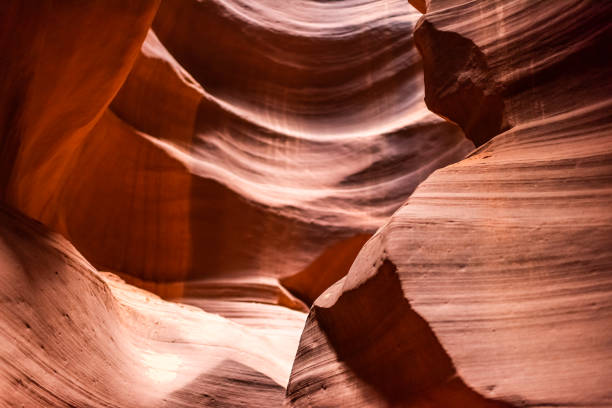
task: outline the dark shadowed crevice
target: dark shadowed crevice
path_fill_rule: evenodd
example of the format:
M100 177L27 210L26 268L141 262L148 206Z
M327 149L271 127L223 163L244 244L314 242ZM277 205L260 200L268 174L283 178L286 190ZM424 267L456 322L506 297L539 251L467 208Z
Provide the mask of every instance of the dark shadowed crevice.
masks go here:
M307 304L311 306L315 299L330 286L347 274L354 260L363 246L371 236L370 234L359 234L352 237L332 245L303 270L294 275L280 279L280 283L294 295Z
M458 124L469 138L478 146L511 127L506 117L501 85L493 79L484 54L472 41L456 33L438 30L425 18L421 18L415 29L414 35L415 43L423 59L426 104L430 110Z
M420 12L424 14L427 12L427 5L428 1L426 0L409 0L409 3L414 7Z

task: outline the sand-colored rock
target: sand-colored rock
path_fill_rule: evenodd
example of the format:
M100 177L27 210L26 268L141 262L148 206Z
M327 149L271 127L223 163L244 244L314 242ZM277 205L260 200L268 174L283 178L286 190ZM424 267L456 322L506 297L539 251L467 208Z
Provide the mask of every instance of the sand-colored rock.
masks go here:
M126 284L114 274L97 272L64 238L3 206L0 210L0 345L0 406L49 406L192 407L205 405L226 406L257 406L280 405L301 326L305 315L279 306L267 306L277 311L258 322L251 320L248 327L193 307L165 301L150 293Z
M509 404L514 406L571 407L612 406L612 208L612 69L607 51L610 35L611 7L600 2L569 2L480 1L445 3L444 7L431 0L428 12L418 24L415 36L425 60L426 101L431 108L461 125L477 144L485 143L467 159L433 173L363 248L347 276L322 294L313 305L301 340L288 389L288 403L293 406L350 406L475 407ZM486 99L493 96L504 106L502 110Z
M417 17L400 1L384 13L379 3L376 15L366 17L369 23L393 31L381 41L374 31L339 33L339 28L349 23L346 19L336 23L337 27L318 34L315 48L308 45L313 39L301 29L327 12L312 2L295 2L276 23L268 20L271 5L264 2L256 6L257 21L245 19L247 4L239 2L188 2L165 3L159 12L142 52L155 56L140 60L110 109L130 125L160 141L156 144L189 168L188 214L171 222L186 225L191 248L177 253L189 263L183 266L174 263L174 244L164 243L168 251L149 256L155 266L132 265L127 269L110 256L99 257L91 250L82 248L86 254L111 268L151 280L193 280L212 275L261 275L287 277L296 274L310 274L323 283L310 300L345 273L351 261L338 263L334 268L311 265L334 248L349 248L365 234L371 234L429 172L438 167L462 158L472 147L456 130L423 110L419 59L409 37L392 47L392 39L408 34ZM174 99L175 90L166 88L172 82L138 67L153 64L167 65L166 74L181 73L190 96L197 87L201 95L196 108L193 97L182 98L196 117L168 116L165 101ZM358 61L354 49L378 50L384 41L390 49L372 61ZM303 48L284 53L274 62L267 48L284 48L293 40ZM379 102L394 97L403 88L407 96L383 111ZM383 74L393 79L386 85L355 79ZM377 108L366 110L357 95L367 94ZM187 132L164 129L162 122L182 123ZM319 81L329 75L328 83L347 77L334 90ZM333 52L337 56L323 67L319 60ZM157 104L147 111L137 108L153 99ZM347 4L331 12L339 19L346 10ZM243 30L261 32L262 38L242 34ZM144 257L139 253L127 256L138 263ZM151 214L152 222L172 219ZM394 16L399 21L385 21L381 15ZM360 114L352 119L346 116L351 110ZM292 286L298 292L313 291ZM350 259L357 250L346 251ZM129 194L125 195L126 207L131 199ZM206 41L211 36L219 41ZM314 88L306 94L306 86Z
M2 301L0 316L0 406L274 406L281 405L307 306L327 287L344 275L364 242L431 171L464 158L473 147L460 130L429 112L424 105L421 62L410 35L418 16L404 1L348 2L326 5L313 1L292 1L280 15L274 2L163 2L133 2L99 1L77 4L46 0L39 3L10 1L0 7L0 43L7 63L0 67L0 199L0 293ZM181 303L165 302L150 292ZM23 214L42 222L48 229L35 223Z
M235 406L475 408L612 406L612 67L610 56L612 4L594 0L410 0L423 17L404 0L258 0L94 1L84 2L9 0L0 5L0 239L0 405L12 407L162 407Z

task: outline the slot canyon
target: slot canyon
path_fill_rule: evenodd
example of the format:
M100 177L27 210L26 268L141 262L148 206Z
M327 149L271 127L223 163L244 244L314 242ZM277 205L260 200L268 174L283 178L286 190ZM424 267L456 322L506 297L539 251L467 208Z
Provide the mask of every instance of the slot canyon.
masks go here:
M612 408L612 0L4 0L0 10L0 407L168 407Z

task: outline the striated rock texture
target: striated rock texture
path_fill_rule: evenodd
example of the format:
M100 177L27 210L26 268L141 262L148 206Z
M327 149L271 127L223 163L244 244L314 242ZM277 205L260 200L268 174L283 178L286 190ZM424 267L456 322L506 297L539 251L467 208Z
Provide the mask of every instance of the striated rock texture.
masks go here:
M421 62L411 34L419 15L403 0L347 0L327 3L311 0L276 1L107 1L9 0L0 5L0 132L0 406L154 407L159 406L275 406L281 405L308 304L346 273L362 245L432 171L464 158L475 147L460 129L426 110Z
M211 0L117 1L7 0L0 5L0 327L0 407L276 407L410 407L415 408L612 407L612 169L612 3L594 0L413 0L420 14L404 0Z
M428 13L418 24L413 37L423 57L425 72L426 103L431 110L457 123L476 144L480 145L507 129L528 122L578 110L606 100L610 93L610 56L607 51L611 39L609 2L573 0L560 0L553 5L543 1L470 2L459 0L428 0Z
M8 180L5 201L65 235L96 266L152 283L195 282L206 277L237 276L299 277L286 283L308 303L347 271L365 236L370 236L428 174L437 168L464 158L473 146L459 130L429 112L424 105L421 63L410 34L419 15L402 0L365 2L352 0L327 4L313 1L291 1L279 11L276 2L206 1L163 1L137 57L135 53L153 16L129 27L140 36L115 38L113 32L130 32L110 25L104 30L130 52L120 68L119 47L110 42L103 43L117 58L111 65L97 58L95 78L119 84L131 70L120 90L117 85L101 96L94 115L84 110L97 101L58 96L57 111L66 112L73 103L83 109L66 118L51 117L38 102L31 114L42 116L58 134L26 128L8 142L16 145L17 160ZM76 88L89 98L88 88L100 85L87 79L87 67L80 67L81 83L61 84L54 76L71 80L70 72L35 72L41 81ZM52 54L46 64L59 71L64 57L79 65L79 52L98 53L98 49L82 50L62 47L65 57ZM347 255L348 262L310 264L332 247ZM317 290L303 284L304 274L322 281ZM47 97L44 87L21 103L28 107L39 94ZM47 139L57 146L58 154L48 154ZM64 129L54 124L59 121L75 128ZM37 121L27 115L19 120L28 123ZM29 89L36 89L36 83L25 82ZM54 166L54 159L61 158L62 166ZM44 29L67 30L64 25ZM83 129L79 121L92 125Z
M292 406L495 407L499 406L576 407L612 406L612 100L612 68L610 57L612 4L590 1L529 2L523 1L430 1L414 4L428 11L417 25L414 38L424 58L426 101L432 110L459 124L479 147L469 158L433 173L363 248L347 276L317 298L303 332L287 392L287 403Z
M279 406L282 402L290 364L304 314L277 306L273 322L269 315L267 323L251 321L249 325L241 325L197 308L167 302L150 293L128 285L111 273L98 273L64 238L2 205L0 209L0 299L0 406L51 407L84 406L125 407L273 406Z

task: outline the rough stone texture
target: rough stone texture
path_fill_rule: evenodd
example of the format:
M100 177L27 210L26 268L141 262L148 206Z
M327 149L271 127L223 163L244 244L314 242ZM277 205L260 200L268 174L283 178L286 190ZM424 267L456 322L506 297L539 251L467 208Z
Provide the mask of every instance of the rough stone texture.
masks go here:
M581 1L531 2L517 1L428 2L428 13L418 22L415 37L424 58L426 97L429 108L458 123L477 144L485 143L467 159L433 173L363 248L347 276L325 292L315 302L302 335L287 394L291 406L348 406L475 407L499 404L546 407L581 407L612 406L612 144L612 68L609 51L612 8L608 3Z

